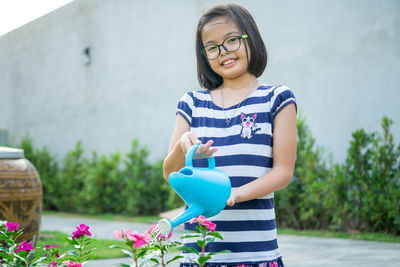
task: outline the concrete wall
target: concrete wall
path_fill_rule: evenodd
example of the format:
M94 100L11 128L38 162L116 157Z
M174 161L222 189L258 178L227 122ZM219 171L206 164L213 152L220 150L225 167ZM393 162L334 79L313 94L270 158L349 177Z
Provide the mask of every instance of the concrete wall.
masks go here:
M7 129L15 143L28 132L33 138L37 147L46 146L61 158L81 139L87 151L95 150L100 153L127 152L134 137L151 150L152 159L163 157L167 150L175 119L176 101L188 90L198 89L194 48L195 26L202 9L215 2L175 0L163 1L115 0L77 0L0 38L0 129ZM300 112L306 119L318 143L332 153L337 161L343 161L353 131L362 127L368 130L379 130L382 116L387 115L395 121L392 131L398 144L400 135L400 77L400 30L400 1L351 0L261 1L236 1L245 5L253 15L261 31L269 53L268 67L260 80L265 83L286 85L292 88L297 98ZM91 63L87 66L87 58L82 51L90 47Z

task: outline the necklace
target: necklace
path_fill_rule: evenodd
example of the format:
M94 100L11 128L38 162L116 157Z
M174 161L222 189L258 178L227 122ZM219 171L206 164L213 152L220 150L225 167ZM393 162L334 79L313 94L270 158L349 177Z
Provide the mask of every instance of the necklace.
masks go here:
M222 107L224 114L227 126L228 125L229 125L231 121L231 120L234 116L242 103L248 96L250 93L254 88L257 85L258 81L256 80L249 88L249 89L246 94L242 101L240 101L236 107L231 115L232 116L227 117L225 108L223 107L225 106L224 103L223 93L223 89L221 87L221 97Z

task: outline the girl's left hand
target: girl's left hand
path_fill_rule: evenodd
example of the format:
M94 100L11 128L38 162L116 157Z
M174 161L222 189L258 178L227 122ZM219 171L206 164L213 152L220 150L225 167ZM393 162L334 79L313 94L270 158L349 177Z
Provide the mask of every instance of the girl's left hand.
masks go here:
M226 205L229 206L234 206L238 200L238 188L232 188L231 190L231 194L229 198L226 202Z

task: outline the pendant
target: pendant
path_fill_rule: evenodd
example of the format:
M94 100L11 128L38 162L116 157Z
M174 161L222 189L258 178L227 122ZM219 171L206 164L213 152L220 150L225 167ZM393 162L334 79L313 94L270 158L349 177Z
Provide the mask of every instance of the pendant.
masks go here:
M231 120L230 118L226 118L226 124L229 125Z

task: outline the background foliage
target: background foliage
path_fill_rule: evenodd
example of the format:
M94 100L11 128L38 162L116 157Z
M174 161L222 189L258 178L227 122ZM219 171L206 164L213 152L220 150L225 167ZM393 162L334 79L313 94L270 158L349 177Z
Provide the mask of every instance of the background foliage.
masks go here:
M292 183L286 188L275 193L275 209L279 226L300 229L314 229L350 231L370 231L400 234L400 145L394 143L390 128L392 121L385 116L382 120L382 132L366 132L363 128L353 132L345 163L333 163L331 156L318 145L304 119L300 117L298 121L298 137L297 158ZM130 151L125 155L114 153L107 155L99 155L94 151L89 159L85 155L81 141L73 148L59 164L47 148L35 149L32 138L24 137L19 146L25 150L25 156L36 166L42 181L44 193L44 209L51 210L92 214L105 213L113 213L125 215L155 215L163 211L182 206L183 202L164 180L161 160L152 163L148 161L149 150L140 146L138 140L133 140Z
M400 145L395 145L390 129L392 121L385 116L381 122L382 132L367 132L363 129L356 130L352 135L345 162L333 164L331 158L326 156L322 148L316 145L315 141L303 118L298 119L298 143L296 164L292 183L286 188L275 193L275 207L279 225L299 229L327 229L347 231L373 231L400 234Z
M149 151L145 148L140 146L137 140L133 140L129 153L123 157L120 153L113 153L109 155L99 155L93 151L90 158L85 157L83 147L80 141L75 145L74 149L68 152L60 165L46 147L40 150L34 148L33 141L28 135L22 139L19 146L25 150L25 157L33 163L38 171L42 181L44 198L43 203L44 209L50 210L90 214L111 213L134 216L139 215L154 215L166 210L182 206L183 202L179 198L164 180L161 159L151 164L148 159Z

